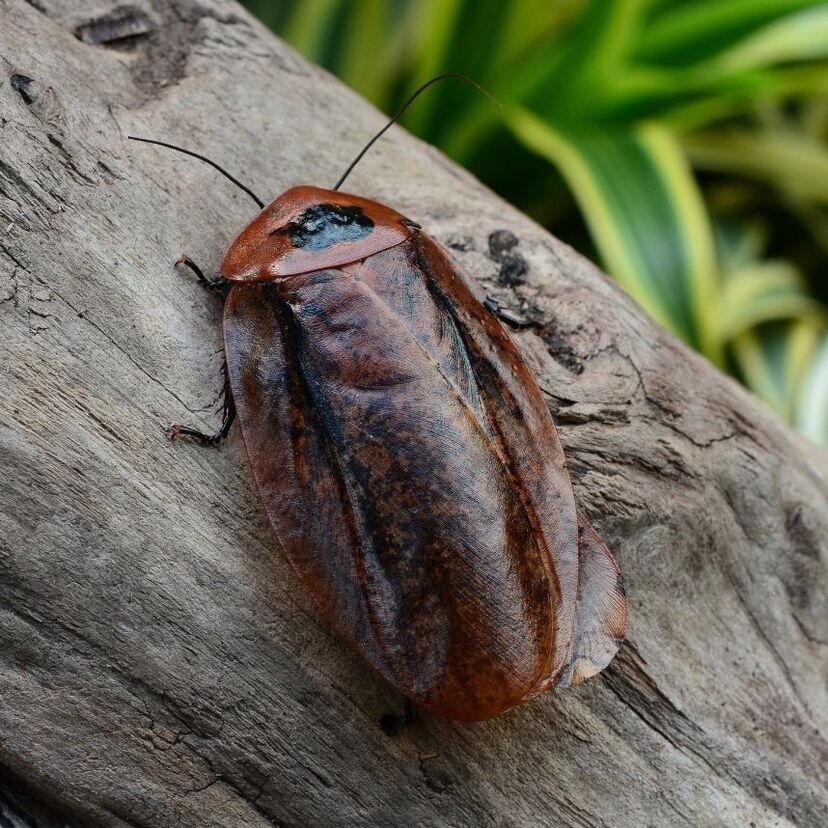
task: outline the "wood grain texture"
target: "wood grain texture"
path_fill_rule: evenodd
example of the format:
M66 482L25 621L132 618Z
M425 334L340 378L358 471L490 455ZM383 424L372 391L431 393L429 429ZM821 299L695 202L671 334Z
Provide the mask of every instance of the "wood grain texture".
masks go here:
M538 376L560 428L578 503L618 557L631 596L629 640L607 672L576 689L547 696L481 725L452 724L425 714L396 739L385 736L376 719L402 703L328 632L305 599L256 500L238 432L216 452L167 441L163 429L176 418L210 427L221 384L220 312L213 299L170 266L183 251L214 272L226 245L252 214L250 201L204 165L123 140L130 132L180 142L225 164L267 200L295 183L329 186L382 119L379 113L275 39L237 6L223 0L134 2L128 9L109 0L0 0L0 823L54 825L694 825L818 826L828 823L827 587L828 459L768 415L759 403L669 336L599 272L431 149L394 128L349 179L349 189L389 205L423 224L506 307L544 321L546 332L514 335ZM488 251L490 234L513 232L527 269L525 284L507 287Z

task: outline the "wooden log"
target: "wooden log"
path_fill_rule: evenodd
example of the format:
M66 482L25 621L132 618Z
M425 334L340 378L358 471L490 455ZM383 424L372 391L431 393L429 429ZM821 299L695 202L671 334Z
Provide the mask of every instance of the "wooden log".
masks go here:
M625 575L631 602L629 641L608 671L574 690L547 695L487 724L459 725L423 713L398 737L385 736L377 719L403 702L326 631L299 587L257 502L238 432L216 451L167 440L165 427L178 418L210 427L221 386L222 347L218 304L171 265L184 252L214 271L228 242L254 212L248 199L204 164L124 139L129 133L171 140L211 155L268 200L295 183L330 185L384 117L327 74L308 64L229 0L138 0L127 7L110 0L0 0L0 378L0 825L316 825L815 826L828 824L826 557L828 553L828 461L736 385L653 323L621 290L573 251L511 208L434 150L395 127L349 178L349 190L387 203L421 223L503 306L544 321L548 332L514 334L545 389L568 453L577 500L613 549ZM504 286L488 240L505 229L527 268L525 284Z

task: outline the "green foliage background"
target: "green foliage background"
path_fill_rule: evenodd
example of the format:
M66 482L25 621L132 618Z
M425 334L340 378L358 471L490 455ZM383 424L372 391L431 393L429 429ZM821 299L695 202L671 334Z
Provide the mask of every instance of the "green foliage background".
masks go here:
M412 89L442 71L471 74L505 104L502 111L463 84L449 81L428 91L402 120L407 129L436 145L561 238L602 264L655 318L726 371L730 371L812 439L828 445L828 141L828 3L811 0L507 0L246 0L246 5L307 57L327 68L387 112L393 112Z

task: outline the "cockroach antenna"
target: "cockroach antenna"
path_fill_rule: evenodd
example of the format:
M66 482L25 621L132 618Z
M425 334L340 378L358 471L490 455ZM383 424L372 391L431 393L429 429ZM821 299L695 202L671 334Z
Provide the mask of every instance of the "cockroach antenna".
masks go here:
M145 138L132 136L126 136L131 140L160 146L174 150L202 161L206 163L215 169L249 195L258 206L262 209L265 205L250 189L217 163L206 157L198 153L167 142Z
M414 91L397 112L376 135L371 138L347 168L332 189L337 191L355 167L368 151L391 126L398 121L408 108L417 98L422 93L428 88L439 81L448 78L458 78L467 82L492 101L497 107L502 107L499 101L473 78L464 74L455 72L447 72L434 77L427 81Z

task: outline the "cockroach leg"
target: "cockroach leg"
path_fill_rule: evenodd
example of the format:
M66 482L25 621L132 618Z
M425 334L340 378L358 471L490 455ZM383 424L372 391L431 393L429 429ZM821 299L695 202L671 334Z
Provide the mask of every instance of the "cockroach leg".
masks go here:
M540 323L520 317L501 307L498 302L490 297L487 297L484 302L484 307L497 318L511 327L517 330L524 330L531 329L539 331L545 331L544 326Z
M230 387L229 380L226 375L226 368L223 368L225 379L222 394L222 402L223 416L220 428L214 434L207 434L191 427L175 423L169 427L168 433L172 440L182 436L188 437L206 446L216 446L226 438L236 417L236 408Z
M380 719L380 726L385 733L390 736L397 736L413 721L414 715L414 709L411 701L408 697L404 697L404 711L402 716L394 713L386 713Z
M225 363L221 366L224 377L222 392L222 408L223 414L221 426L215 433L208 434L192 427L174 423L170 426L167 432L171 439L175 439L181 436L187 436L205 446L215 446L224 440L227 436L236 416L236 411ZM220 295L223 302L230 287L230 282L220 276L211 279L206 277L200 267L187 256L183 255L175 262L175 266L183 265L193 272L201 284L209 290L213 291Z
M222 277L218 276L213 278L206 277L200 267L188 256L182 255L174 264L175 267L182 265L186 267L195 274L199 282L207 289L218 293L225 296L230 286L230 282Z

